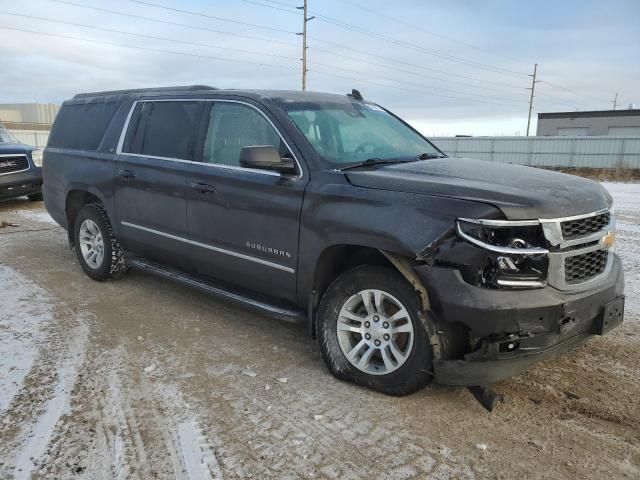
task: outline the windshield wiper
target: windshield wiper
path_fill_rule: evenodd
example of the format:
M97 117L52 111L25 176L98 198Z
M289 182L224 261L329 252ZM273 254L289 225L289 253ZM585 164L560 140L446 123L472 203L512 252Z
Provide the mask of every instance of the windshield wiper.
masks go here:
M423 160L440 158L444 158L447 156L446 155L431 153L424 153L416 157L420 160Z
M384 159L373 157L375 158L370 158L362 162L346 166L339 169L341 171L365 166L387 164L407 163L415 160L412 160Z

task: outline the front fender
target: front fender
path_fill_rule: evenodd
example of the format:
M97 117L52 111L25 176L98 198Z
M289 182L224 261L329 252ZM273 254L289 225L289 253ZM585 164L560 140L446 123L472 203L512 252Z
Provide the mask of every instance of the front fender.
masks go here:
M341 172L325 172L325 178L316 175L306 190L301 217L301 226L299 256L298 298L303 304L312 290L314 274L318 261L325 249L337 245L354 245L372 248L411 258L418 258L433 243L452 234L456 218L463 216L485 217L501 215L496 208L482 203L418 194L359 187L349 184Z

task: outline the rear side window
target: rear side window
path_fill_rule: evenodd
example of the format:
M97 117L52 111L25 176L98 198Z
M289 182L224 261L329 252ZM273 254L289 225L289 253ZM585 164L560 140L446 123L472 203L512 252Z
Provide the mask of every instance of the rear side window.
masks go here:
M156 101L154 102L143 102L137 106L125 138L123 152L152 156L182 159L193 159L193 144L200 110L202 102L186 101Z
M63 105L57 116L47 145L51 147L92 151L97 150L112 119L119 105L119 102L101 102L97 103L91 103Z

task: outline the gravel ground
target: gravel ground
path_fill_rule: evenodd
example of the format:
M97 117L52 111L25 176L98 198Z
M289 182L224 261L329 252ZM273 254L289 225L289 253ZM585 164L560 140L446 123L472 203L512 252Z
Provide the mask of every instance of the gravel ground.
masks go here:
M391 398L334 379L327 373L314 341L308 338L304 327L267 318L148 275L134 272L117 282L99 284L85 277L67 245L65 232L54 224L40 205L18 200L0 204L0 220L17 225L0 228L0 445L0 478L101 478L136 479L169 478L207 479L212 478L439 478L565 478L640 478L640 274L640 184L606 184L615 197L619 229L618 248L626 270L628 302L625 323L619 328L558 359L545 362L522 375L494 386L508 401L489 414L463 389L434 386L408 397Z

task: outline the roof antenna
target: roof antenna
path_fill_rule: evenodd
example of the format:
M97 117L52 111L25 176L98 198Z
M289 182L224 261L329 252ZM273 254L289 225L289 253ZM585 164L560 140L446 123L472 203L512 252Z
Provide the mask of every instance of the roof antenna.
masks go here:
M355 89L352 89L352 93L346 95L356 100L361 101L363 100L363 98L359 90Z

